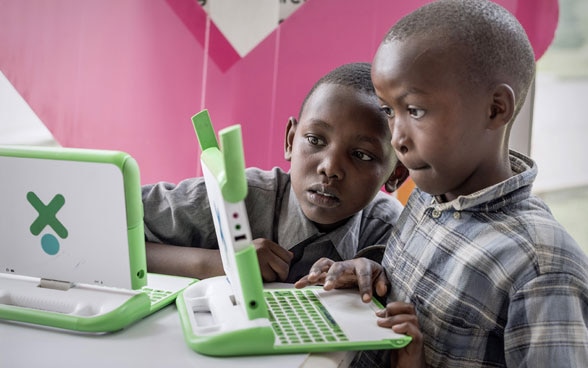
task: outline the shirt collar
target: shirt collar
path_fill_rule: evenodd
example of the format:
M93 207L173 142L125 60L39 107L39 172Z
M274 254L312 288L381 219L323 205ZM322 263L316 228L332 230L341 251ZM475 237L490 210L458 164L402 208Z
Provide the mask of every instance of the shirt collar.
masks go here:
M471 211L484 211L482 212L494 211L506 205L517 202L523 198L528 198L531 193L532 185L537 175L538 169L534 161L528 157L515 151L511 150L509 156L512 171L514 175L504 181L466 196L461 196L451 201L444 203L439 203L433 197L432 204L436 209L441 211L451 209L458 211L468 210Z
M293 189L291 187L287 194L288 198L284 200L280 212L278 234L278 241L281 246L290 249L300 243L312 237L316 237L316 241L324 240L326 237L330 240L342 259L348 259L353 258L357 251L362 212L361 211L353 215L345 224L330 232L317 236L320 232L312 222L306 217L302 211Z

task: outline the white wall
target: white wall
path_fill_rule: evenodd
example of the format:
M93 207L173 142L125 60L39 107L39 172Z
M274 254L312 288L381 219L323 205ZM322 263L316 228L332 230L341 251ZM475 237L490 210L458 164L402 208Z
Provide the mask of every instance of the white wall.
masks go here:
M16 144L39 145L55 145L56 143L52 135L29 106L12 85L0 70L0 144Z

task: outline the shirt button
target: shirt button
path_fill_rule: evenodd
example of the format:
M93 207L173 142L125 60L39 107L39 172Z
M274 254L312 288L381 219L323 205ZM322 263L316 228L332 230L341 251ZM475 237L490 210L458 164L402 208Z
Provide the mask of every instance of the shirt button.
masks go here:
M461 216L460 212L454 212L453 214L453 218L457 220L458 220L462 217Z
M432 217L436 219L440 217L441 215L441 211L440 211L436 209L435 208L432 212Z

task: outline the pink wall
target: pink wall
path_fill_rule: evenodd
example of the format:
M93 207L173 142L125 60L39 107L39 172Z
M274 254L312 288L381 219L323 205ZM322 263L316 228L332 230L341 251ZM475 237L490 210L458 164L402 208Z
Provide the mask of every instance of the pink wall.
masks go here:
M370 61L381 39L390 26L403 15L428 1L380 0L309 0L244 58L240 58L195 0L0 0L0 69L63 146L126 150L137 158L141 167L143 183L165 180L174 182L200 173L197 143L189 118L203 107L208 108L217 129L236 123L242 123L247 165L268 168L274 166L289 167L283 159L283 133L288 117L297 115L300 104L311 85L325 72L342 63L354 61ZM538 58L543 54L553 39L558 17L558 0L496 0L516 14L529 34Z

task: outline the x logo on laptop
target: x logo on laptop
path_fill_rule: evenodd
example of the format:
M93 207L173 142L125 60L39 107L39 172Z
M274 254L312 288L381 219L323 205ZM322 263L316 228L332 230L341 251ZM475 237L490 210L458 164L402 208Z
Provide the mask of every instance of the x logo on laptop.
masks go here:
M32 206L37 210L38 216L34 222L30 225L30 230L33 235L39 235L43 230L47 226L51 227L56 234L63 239L67 238L68 232L61 222L56 217L57 212L62 208L65 203L63 195L59 194L55 195L51 201L46 206L34 192L27 192L27 199ZM52 234L45 234L41 239L41 244L43 249L47 254L54 255L59 251L59 242Z

